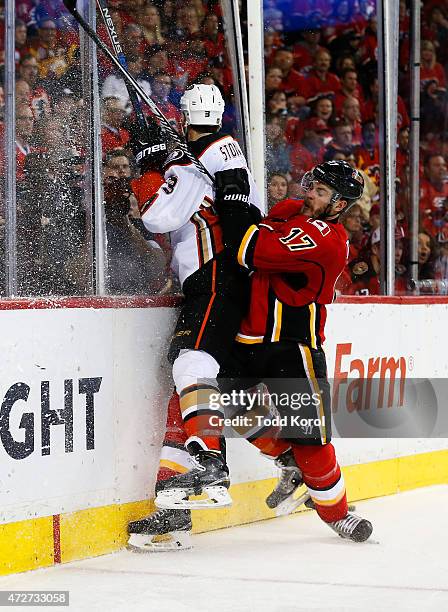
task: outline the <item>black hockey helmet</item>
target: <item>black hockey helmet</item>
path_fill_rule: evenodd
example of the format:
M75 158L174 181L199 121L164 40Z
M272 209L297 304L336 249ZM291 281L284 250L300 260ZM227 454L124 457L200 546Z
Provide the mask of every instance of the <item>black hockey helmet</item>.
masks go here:
M350 203L355 200L359 199L362 195L364 188L364 180L361 174L358 170L352 168L350 164L345 161L339 160L325 162L317 166L311 171L313 179L323 183L334 189L335 193L332 199L336 201L340 199L345 199Z

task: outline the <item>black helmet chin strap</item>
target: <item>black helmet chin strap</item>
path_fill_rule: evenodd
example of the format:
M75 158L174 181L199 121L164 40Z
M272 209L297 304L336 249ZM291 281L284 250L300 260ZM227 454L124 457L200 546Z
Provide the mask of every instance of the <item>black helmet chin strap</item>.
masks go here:
M344 209L339 212L332 213L332 209L333 205L337 203L342 197L340 193L334 192L331 197L330 201L323 213L322 213L316 218L324 221L327 220L332 220L339 217L340 214L346 210Z

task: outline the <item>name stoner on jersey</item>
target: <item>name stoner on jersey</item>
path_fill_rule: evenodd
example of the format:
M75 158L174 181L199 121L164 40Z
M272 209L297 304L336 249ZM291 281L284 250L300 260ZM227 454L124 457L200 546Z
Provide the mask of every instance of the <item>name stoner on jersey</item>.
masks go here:
M141 205L141 217L148 230L155 233L170 233L171 244L173 253L172 268L182 283L202 265L223 249L217 227L219 222L212 208L215 196L213 184L184 156L181 150L175 150L166 160L164 168L164 182L151 197ZM206 135L196 134L192 137L190 132L186 132L190 150L202 163L213 177L216 172L236 168L243 168L247 170L247 164L238 142L231 137L220 132ZM219 96L217 110L207 111L220 122L224 107L224 103L218 89L214 86L202 86L194 86L194 88L213 88ZM249 201L260 208L260 199L251 175L249 175L250 190ZM189 89L181 101L182 111L189 103ZM189 127L184 119L184 132ZM193 117L193 121L196 123L202 119ZM192 242L196 243L196 248L191 248Z

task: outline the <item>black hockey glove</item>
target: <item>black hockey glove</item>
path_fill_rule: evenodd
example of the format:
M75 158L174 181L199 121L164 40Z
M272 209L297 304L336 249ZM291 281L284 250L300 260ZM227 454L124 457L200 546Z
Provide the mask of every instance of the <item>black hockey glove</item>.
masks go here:
M256 224L260 221L261 216L258 209L249 203L250 187L247 170L243 168L236 168L215 173L215 196L214 207L219 216L223 232L224 244L236 255L239 249L242 240L247 230L251 225Z
M220 171L215 174L215 207L219 215L224 207L239 206L247 206L249 202L250 187L247 170L244 168L236 168L232 169Z
M135 157L138 165L142 174L149 171L154 171L161 172L168 154L168 149L166 139L163 135L162 131L158 125L153 121L148 121L149 133L132 134L130 146Z

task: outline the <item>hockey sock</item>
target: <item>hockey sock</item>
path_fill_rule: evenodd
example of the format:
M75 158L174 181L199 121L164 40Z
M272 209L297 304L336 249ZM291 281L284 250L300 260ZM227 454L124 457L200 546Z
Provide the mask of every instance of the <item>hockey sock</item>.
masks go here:
M295 460L303 475L303 480L307 486L317 512L321 519L328 523L344 518L348 510L344 479L337 461L333 445L329 443L323 446L302 445L294 444L292 446Z
M282 428L278 425L271 425L273 417L277 415L273 412L267 387L262 383L259 384L244 390L240 405L232 406L232 412L231 417L233 422L232 427L235 432L240 436L245 438L263 454L275 460L281 454L290 448L290 443L277 438Z
M224 415L219 400L219 390L215 387L205 384L195 384L183 389L180 393L180 407L184 424L184 428L187 436L187 448L190 443L194 448L198 446L206 450L212 450L221 452L222 442L223 419Z
M185 447L187 436L184 429L180 407L178 394L174 392L168 404L166 427L157 476L157 482L161 482L175 475L187 472L192 466L191 458Z

